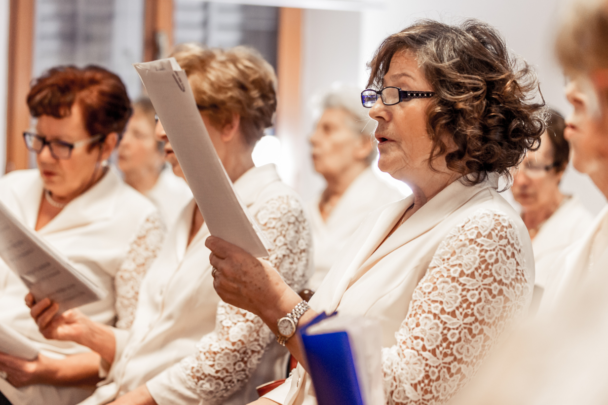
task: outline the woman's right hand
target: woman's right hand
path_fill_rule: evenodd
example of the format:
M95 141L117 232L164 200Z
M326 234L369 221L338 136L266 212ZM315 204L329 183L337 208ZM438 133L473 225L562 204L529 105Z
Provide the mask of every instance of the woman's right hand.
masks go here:
M69 310L61 314L57 314L59 305L57 303L53 303L50 299L46 298L37 303L30 292L25 298L26 305L31 309L30 313L32 317L36 322L40 331L45 338L50 339L74 342L87 347L97 353L110 365L113 363L116 349L116 339L112 328L106 325L96 323L76 309Z
M45 338L64 341L71 341L82 344L82 338L91 332L93 322L79 311L74 309L67 311L62 314L57 314L59 306L48 298L43 299L39 302L35 302L35 298L29 292L25 298L26 305L30 308L30 313L32 317L36 322L40 331Z

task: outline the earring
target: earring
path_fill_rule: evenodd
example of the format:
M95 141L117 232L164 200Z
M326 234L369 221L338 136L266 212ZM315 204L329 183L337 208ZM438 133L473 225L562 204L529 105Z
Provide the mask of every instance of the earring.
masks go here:
M107 158L105 161L104 159L101 163L101 167L104 168L108 167L109 165Z

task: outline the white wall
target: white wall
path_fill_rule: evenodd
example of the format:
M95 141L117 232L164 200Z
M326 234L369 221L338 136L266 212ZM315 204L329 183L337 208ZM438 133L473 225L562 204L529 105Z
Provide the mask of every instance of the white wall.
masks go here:
M8 49L9 19L9 0L0 0L0 176L4 173L6 157L6 120L7 98L7 87L8 79L7 75Z
M512 0L508 1L466 0L427 0L423 1L405 0L386 0L386 9L361 12L361 27L360 36L361 48L359 64L359 84L364 87L368 74L365 64L370 61L375 50L384 38L406 27L417 19L432 18L448 23L457 23L467 18L477 18L489 23L498 29L505 38L510 49L534 66L540 79L542 92L549 106L556 108L564 114L568 114L571 110L563 95L564 78L558 65L553 58L553 37L559 4L559 0ZM587 176L583 176L570 168L566 174L562 185L563 191L579 195L589 210L596 214L606 203L605 198L593 185Z

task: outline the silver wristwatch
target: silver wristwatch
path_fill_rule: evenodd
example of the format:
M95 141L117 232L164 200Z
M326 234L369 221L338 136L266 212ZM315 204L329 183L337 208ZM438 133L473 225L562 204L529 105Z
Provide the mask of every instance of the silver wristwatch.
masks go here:
M296 305L292 312L281 318L277 321L278 333L277 340L280 345L285 346L286 342L290 338L295 334L297 327L298 322L300 318L304 313L310 309L309 305L306 301L302 301Z

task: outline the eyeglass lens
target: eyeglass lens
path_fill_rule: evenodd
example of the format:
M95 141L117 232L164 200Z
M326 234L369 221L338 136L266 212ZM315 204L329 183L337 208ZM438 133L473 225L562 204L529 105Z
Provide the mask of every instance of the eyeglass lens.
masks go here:
M51 154L57 159L69 159L71 152L71 147L63 143L56 141L45 142L44 138L31 134L26 134L25 138L27 147L32 151L38 154L42 152L45 144L48 144Z
M391 105L399 103L399 89L397 88L391 87L387 87L382 90L382 100L385 105Z
M375 103L378 97L377 92L373 90L366 90L361 93L362 103L364 107L366 107L371 108Z
M393 87L386 87L380 91L370 90L366 90L361 93L362 101L363 106L370 108L374 105L380 94L383 104L388 105L392 105L400 103L400 89Z

